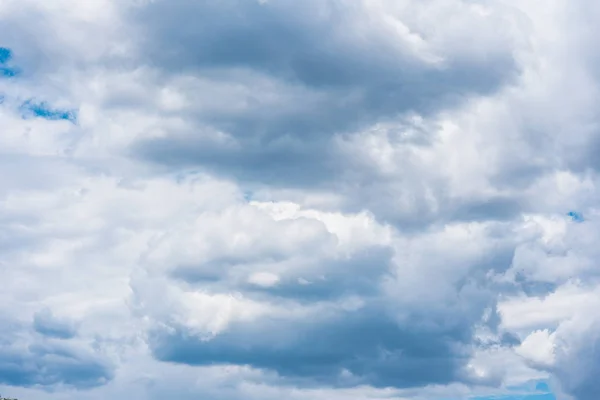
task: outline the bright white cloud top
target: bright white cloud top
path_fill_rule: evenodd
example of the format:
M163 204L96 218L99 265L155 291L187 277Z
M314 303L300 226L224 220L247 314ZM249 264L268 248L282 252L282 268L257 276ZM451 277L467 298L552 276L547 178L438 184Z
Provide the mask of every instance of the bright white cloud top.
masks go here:
M159 399L264 400L421 400L498 398L596 400L600 391L600 317L600 179L600 5L590 0L319 0L50 0L0 0L0 325L0 393L27 400Z

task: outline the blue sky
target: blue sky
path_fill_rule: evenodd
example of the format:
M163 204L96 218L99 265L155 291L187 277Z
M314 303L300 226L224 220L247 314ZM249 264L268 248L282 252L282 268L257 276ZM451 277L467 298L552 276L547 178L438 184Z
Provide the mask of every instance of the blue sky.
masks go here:
M477 397L471 399L473 400L555 400L555 396L552 394L529 394L531 395L526 395L510 396L512 395L504 396L491 396Z
M18 73L18 69L10 65L10 62L12 58L12 52L10 48L0 47L0 78L10 78L16 76Z
M77 114L76 110L70 110L54 108L45 102L42 102L29 99L22 103L21 107L22 117L25 118L29 118L33 117L42 118L48 120L64 120L72 122L76 122Z
M547 0L541 9L535 0L428 0L158 0L150 2L106 0L90 2L24 0L0 3L0 219L0 325L0 394L25 400L175 399L248 400L596 400L598 392L600 318L599 188L600 6L589 0Z

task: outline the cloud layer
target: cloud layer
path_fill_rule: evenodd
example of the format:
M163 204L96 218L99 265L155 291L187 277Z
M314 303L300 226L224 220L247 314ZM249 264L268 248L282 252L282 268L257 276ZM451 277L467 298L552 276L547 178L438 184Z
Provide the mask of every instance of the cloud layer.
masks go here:
M595 350L600 331L595 311L600 300L598 180L598 26L600 7L587 0L514 1L254 0L55 1L0 1L0 142L0 271L4 288L0 293L0 393L26 399L237 399L548 399L595 400L600 363Z

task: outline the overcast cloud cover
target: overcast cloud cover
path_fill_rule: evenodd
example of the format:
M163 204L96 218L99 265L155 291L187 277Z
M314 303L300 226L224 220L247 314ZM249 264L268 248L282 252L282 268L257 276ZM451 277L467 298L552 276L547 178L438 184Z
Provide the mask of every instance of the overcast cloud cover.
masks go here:
M600 391L600 207L600 3L590 0L61 0L0 0L0 393L25 400L176 399L243 400L518 400L596 400Z

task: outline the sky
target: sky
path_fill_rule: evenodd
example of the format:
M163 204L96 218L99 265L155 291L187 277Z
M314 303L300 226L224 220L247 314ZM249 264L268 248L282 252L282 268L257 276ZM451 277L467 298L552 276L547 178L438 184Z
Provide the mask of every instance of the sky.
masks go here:
M245 400L596 400L600 389L600 265L600 158L600 2L587 0L369 0L0 0L0 395L27 400L173 399Z

